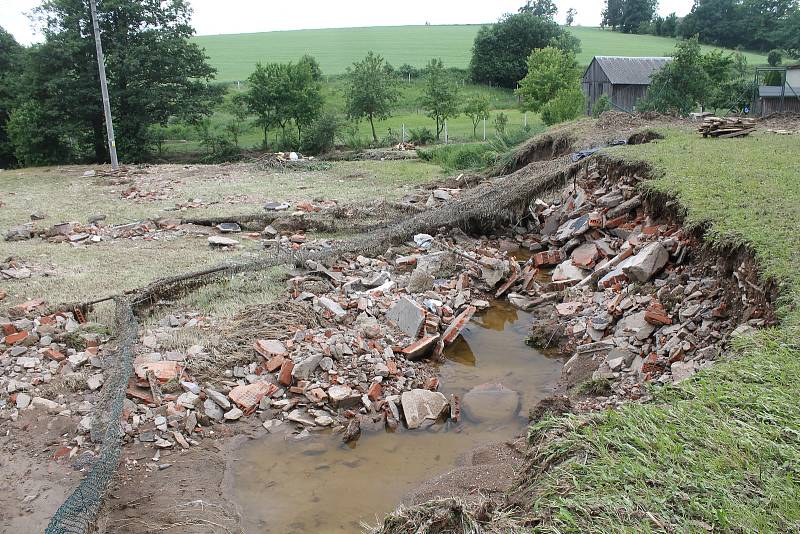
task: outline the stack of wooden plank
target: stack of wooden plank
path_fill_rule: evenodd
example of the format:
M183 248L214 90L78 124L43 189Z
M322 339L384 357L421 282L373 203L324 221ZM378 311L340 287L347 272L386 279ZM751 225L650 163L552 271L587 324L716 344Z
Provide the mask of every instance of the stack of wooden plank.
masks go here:
M699 132L705 137L729 138L745 136L749 134L755 130L755 119L732 117L724 118L712 116L705 118L701 127L699 128Z

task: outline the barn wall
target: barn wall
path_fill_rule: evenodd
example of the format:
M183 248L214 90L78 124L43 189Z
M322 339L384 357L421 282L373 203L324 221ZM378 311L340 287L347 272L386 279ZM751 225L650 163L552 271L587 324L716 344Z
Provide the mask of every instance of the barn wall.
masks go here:
M781 112L781 107L780 98L775 98L769 97L767 98L761 98L760 105L760 112L762 116L768 115L772 113ZM790 97L786 97L784 101L783 111L788 112L796 112L800 113L800 98Z
M584 76L582 86L587 99L587 114L591 115L594 104L601 95L606 94L611 95L613 87L605 73L599 65L596 60L592 60L592 62L588 68Z
M618 107L628 111L633 111L638 102L646 96L649 86L645 85L616 85L614 87L612 99L613 103Z

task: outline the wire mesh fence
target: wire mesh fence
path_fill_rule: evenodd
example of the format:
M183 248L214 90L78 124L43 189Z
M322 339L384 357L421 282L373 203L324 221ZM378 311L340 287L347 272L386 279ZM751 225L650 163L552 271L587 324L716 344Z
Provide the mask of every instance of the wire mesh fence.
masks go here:
M137 338L138 326L129 301L118 297L116 303L115 326L117 348L106 358L105 377L100 401L95 407L91 431L92 441L100 443L100 451L88 474L54 515L46 530L46 534L81 534L89 532L95 522L109 484L117 468L121 453L123 431L121 424L121 420L128 381L133 369L134 352L133 348Z

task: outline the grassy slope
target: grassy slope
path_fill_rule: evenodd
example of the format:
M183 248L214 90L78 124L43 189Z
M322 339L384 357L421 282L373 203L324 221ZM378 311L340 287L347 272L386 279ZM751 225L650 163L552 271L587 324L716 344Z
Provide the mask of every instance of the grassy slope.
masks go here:
M469 63L474 38L480 26L476 25L456 26L417 26L308 30L195 37L195 41L207 50L213 65L219 69L218 79L222 81L246 80L257 62L284 62L297 59L305 53L310 53L318 59L325 74L342 74L348 66L371 50L381 53L388 61L397 67L405 63L420 67L433 57L441 58L447 66L466 68ZM634 55L638 56L663 55L674 48L675 40L662 37L629 35L587 27L576 27L571 30L582 40L583 50L578 59L581 64L588 64L594 55ZM765 63L765 56L748 53L748 61L752 63Z
M547 420L531 428L530 438L535 448L537 466L550 466L540 472L532 472L524 485L538 532L707 532L800 532L800 383L800 236L800 163L790 155L797 145L797 138L762 134L739 140L703 140L693 133L668 132L666 141L611 152L626 159L649 161L664 177L649 183L653 188L676 195L688 210L689 223L712 223L708 238L717 243L748 243L754 250L766 276L782 280L786 292L781 304L782 326L740 340L731 360L713 367L681 385L660 390L651 404L630 404L615 412Z

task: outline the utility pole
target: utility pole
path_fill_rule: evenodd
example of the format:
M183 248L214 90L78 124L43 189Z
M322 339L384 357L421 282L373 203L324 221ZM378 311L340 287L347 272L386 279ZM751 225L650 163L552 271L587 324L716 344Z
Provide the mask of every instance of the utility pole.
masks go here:
M90 4L95 40L97 57L104 110L108 141L112 167L115 171L119 169L119 165L116 148L114 131L111 113L110 101L107 84L107 80L99 26L97 14L96 0L90 0Z

